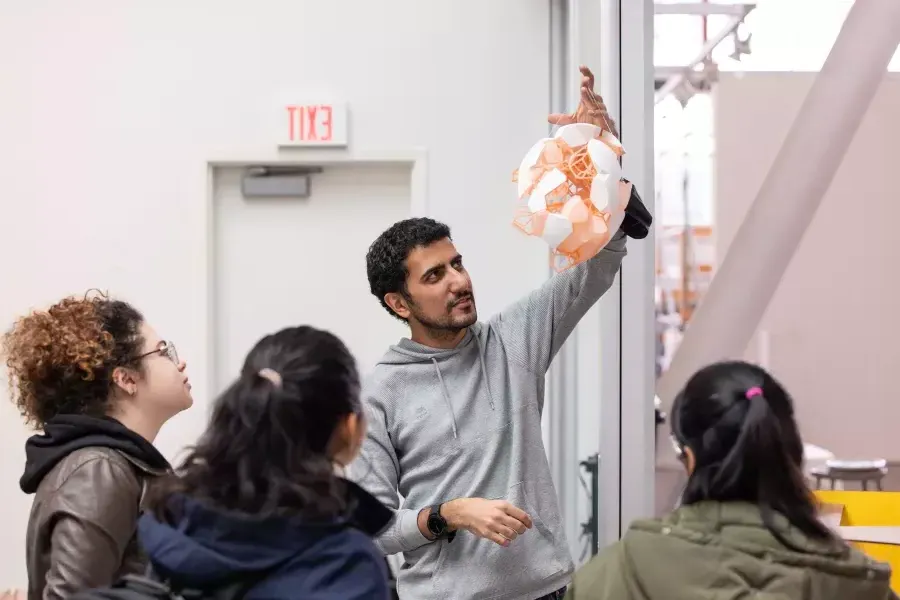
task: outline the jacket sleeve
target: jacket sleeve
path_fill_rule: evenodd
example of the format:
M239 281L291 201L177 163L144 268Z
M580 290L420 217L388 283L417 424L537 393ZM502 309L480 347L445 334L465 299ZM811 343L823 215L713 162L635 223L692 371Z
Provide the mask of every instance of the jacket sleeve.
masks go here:
M120 567L127 547L135 532L138 515L141 489L137 475L127 466L119 464L106 457L94 457L77 467L57 490L52 500L54 525L51 534L50 563L43 594L44 600L62 600L79 591L112 584Z
M418 525L418 510L400 508L399 487L399 461L388 432L386 415L382 405L369 398L366 403L368 412L367 433L359 457L353 462L349 474L350 478L380 501L394 512L394 518L382 534L375 540L378 547L385 555L389 555L413 550L431 542L420 531Z
M624 233L620 229L603 250L591 259L553 276L539 288L507 308L491 319L492 324L497 327L510 358L536 375L543 376L561 347L580 320L612 285L626 252Z

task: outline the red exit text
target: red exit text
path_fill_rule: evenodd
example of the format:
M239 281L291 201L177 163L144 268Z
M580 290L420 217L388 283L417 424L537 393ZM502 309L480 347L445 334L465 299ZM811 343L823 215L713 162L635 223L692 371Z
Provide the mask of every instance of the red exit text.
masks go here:
M288 118L288 140L292 142L329 142L333 140L333 125L332 121L333 109L331 105L288 105L286 109Z

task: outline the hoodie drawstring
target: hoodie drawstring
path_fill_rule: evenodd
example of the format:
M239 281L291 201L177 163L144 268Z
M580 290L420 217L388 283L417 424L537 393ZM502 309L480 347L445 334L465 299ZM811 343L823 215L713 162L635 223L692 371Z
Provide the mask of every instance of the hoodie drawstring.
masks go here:
M494 400L490 386L489 379L483 354L483 350L477 335L476 334L475 338L483 377L488 393L490 406L492 410L495 410Z
M443 379L442 375L438 362L435 357L430 357L439 381L440 389L451 415L452 429L454 438L458 440L458 433L456 417L448 390ZM477 335L474 335L477 348L480 366L483 379L488 395L490 407L492 411L496 410L494 399L490 384L482 347Z
M458 438L456 416L445 384L439 367L437 361L434 357L431 357L431 361L435 368L439 382L443 397L444 398L450 412L452 421L452 429L455 440Z

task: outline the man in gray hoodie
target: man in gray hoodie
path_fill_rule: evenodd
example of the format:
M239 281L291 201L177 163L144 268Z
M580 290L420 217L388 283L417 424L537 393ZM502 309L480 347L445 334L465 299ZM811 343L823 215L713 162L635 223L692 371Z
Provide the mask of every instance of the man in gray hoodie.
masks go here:
M377 541L384 554L403 553L405 561L397 579L400 598L413 600L532 600L562 598L574 569L540 432L545 375L554 357L581 318L611 285L626 253L624 235L620 230L597 256L549 279L545 284L486 322L478 322L472 283L447 226L426 217L396 222L373 243L366 258L370 289L390 314L406 321L412 334L390 348L368 377L364 390L368 419L368 434L360 457L351 468L352 478L395 511L395 519Z

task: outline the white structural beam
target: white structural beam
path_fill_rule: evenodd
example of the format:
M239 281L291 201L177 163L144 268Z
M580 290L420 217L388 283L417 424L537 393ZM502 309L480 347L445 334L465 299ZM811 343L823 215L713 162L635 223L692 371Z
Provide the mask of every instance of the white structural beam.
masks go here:
M546 421L546 440L551 469L571 551L577 561L586 556L585 552L590 546L589 534L583 534L582 525L589 520L593 512L588 494L581 482L583 473L580 463L599 450L601 433L599 423L602 371L599 367L601 359L601 307L597 306L588 311L557 356L549 374L545 407ZM610 67L602 59L601 13L603 0L550 0L551 94L551 112L568 112L574 110L580 99L580 65L589 65L598 76L599 90L606 98L607 93L602 84L603 73L608 69L618 72L618 63Z
M580 488L575 428L577 424L578 405L577 384L577 345L582 327L578 327L561 349L551 367L548 377L547 394L544 411L547 425L547 452L567 539L573 554L578 557L579 527L578 496L583 493ZM573 19L576 8L571 0L549 0L550 75L550 104L547 111L563 113L573 110L578 98L573 92L573 49L577 32L573 26ZM552 276L554 272L548 267L548 277Z
M598 497L594 498L598 515L599 546L615 542L633 519L653 514L654 398L653 276L655 260L653 236L643 240L631 240L621 275L596 307L588 312L555 360L548 379L546 444L569 542L576 560L582 555L581 525L592 512L578 478L581 471L579 462L598 451L600 468ZM597 86L619 128L627 153L622 162L625 175L638 187L647 206L653 213L653 66L652 62L653 8L652 0L550 0L551 52L551 111L571 111L578 102L579 63L589 65L597 75ZM623 341L621 331L631 331Z
M618 303L610 310L609 297L618 299L619 289L615 286L597 306L588 311L558 355L550 372L546 405L546 440L551 467L571 551L578 562L590 547L590 534L583 535L582 526L595 512L587 491L579 478L590 479L579 464L592 455L602 453L601 444L607 436L618 447L620 418L616 415L601 420L602 404L618 406L620 394L618 385L619 357L618 331L619 323ZM597 76L596 87L604 98L614 118L619 121L619 23L618 13L608 11L618 5L618 0L550 0L551 45L551 110L556 112L572 111L580 100L580 65L590 66ZM609 522L608 530L616 534L607 542L617 539L620 527L618 502L620 477L618 455L607 461L609 485L601 486L601 497L592 500L606 516L598 518ZM610 340L605 337L607 331L616 337ZM607 379L617 377L610 386Z
M653 296L655 257L654 234L643 240L630 240L620 276L601 301L601 404L600 408L599 529L600 545L604 546L619 539L634 519L652 515L654 506L654 361L655 349ZM635 184L650 212L654 213L653 91L654 87L653 51L653 2L649 0L603 0L601 27L602 50L601 89L611 114L617 120L626 154L623 159L623 173Z
M577 339L573 344L573 353L572 359L575 364L577 408L570 416L574 419L571 425L575 435L572 441L577 457L576 463L572 465L576 474L582 477L586 485L577 482L577 501L574 507L578 516L578 537L576 560L590 553L592 542L590 529L582 535L582 524L587 523L595 513L598 499L592 496L590 474L580 466L582 462L599 453L601 440L600 414L604 372L600 367L603 352L602 337L602 322L603 308L599 302L582 319L577 329ZM590 66L597 77L596 88L606 100L609 92L604 86L604 73L608 67L604 60L603 43L604 29L603 0L570 0L570 20L572 35L570 46L571 55L570 90L574 98L578 98L580 77L577 66L581 64ZM613 68L618 71L618 63Z
M621 371L621 278L617 278L600 302L600 358L599 371L601 376L600 411L595 426L600 430L598 481L599 497L594 499L597 508L599 545L603 547L619 540L621 532L621 502L622 484L621 461L621 443L623 439L621 424ZM621 77L623 69L621 46L621 0L601 0L601 12L599 37L602 43L599 79L599 86L610 115L620 126L622 119L622 94ZM633 152L629 145L628 152Z
M867 0L853 5L828 57L798 114L775 161L698 309L693 316L670 367L659 382L658 393L664 404L669 407L676 393L696 370L712 362L742 356L785 272L874 96L900 40L900 3L896 0Z
M713 50L726 38L733 33L744 20L745 14L732 18L726 26L708 40L694 59L687 64L681 71L670 76L662 86L656 91L654 103L659 103L679 86L683 83L693 69L704 61L711 57Z
M620 474L621 479L620 532L624 531L634 519L652 516L654 509L655 407L655 322L654 311L655 259L655 236L653 230L644 240L630 240L621 273L620 374ZM634 183L649 211L655 215L654 164L654 66L653 62L654 6L652 0L620 0L620 126L621 140L627 152L623 159L624 176Z
M746 15L749 11L756 7L757 2L750 2L731 4L723 4L692 1L687 2L655 3L654 10L656 15L668 14L691 15L707 16L716 15L726 15L742 17Z

